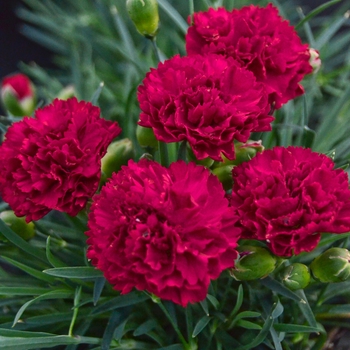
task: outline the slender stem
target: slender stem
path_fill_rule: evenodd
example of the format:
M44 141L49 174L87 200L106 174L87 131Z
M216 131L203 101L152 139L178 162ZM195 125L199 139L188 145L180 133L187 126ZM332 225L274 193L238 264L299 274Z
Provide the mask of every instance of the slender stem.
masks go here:
M158 145L160 157L160 164L166 167L170 166L169 165L169 160L168 153L167 144L163 143L165 142L158 141Z
M73 329L78 313L79 309L80 308L76 307L79 303L80 302L81 290L82 289L80 285L76 290L74 300L74 308L73 315L69 329L68 335L72 337L73 335Z
M187 143L185 139L180 145L179 149L178 154L177 160L182 160L186 162L187 158L186 156L187 154Z
M194 2L193 0L189 0L189 11L191 19L191 24L190 22L191 26L193 24L193 20L194 6Z
M168 311L162 303L163 302L159 301L158 305L164 313L166 317L167 317L174 329L183 345L185 349L186 350L190 350L191 348L190 346L185 339L177 325L175 324Z

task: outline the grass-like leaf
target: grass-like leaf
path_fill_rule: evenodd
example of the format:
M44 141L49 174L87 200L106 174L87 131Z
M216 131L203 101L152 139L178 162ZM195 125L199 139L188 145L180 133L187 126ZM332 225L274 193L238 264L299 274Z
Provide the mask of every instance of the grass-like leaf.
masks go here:
M64 278L85 279L92 279L96 278L103 277L103 275L101 271L93 267L86 267L81 266L77 267L65 267L48 269L43 271L43 272L52 276L54 276Z

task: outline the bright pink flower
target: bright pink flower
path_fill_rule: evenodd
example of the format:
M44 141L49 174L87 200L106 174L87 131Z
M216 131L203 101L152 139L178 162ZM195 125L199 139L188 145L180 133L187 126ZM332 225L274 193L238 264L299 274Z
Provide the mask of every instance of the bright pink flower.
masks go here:
M33 88L30 80L26 75L22 74L14 74L16 75L9 76L4 78L2 82L2 87L1 85L2 92L7 89L11 89L11 90L17 97L20 100L24 99L24 98L33 96L34 94Z
M350 193L347 174L341 169L334 169L334 162L325 155L313 152L309 149L297 147L277 147L256 155L251 161L243 163L233 169L233 175L234 183L231 200L232 206L240 217L239 225L243 230L242 238L255 239L267 241L273 253L280 256L290 256L304 251L309 252L317 246L322 232L341 233L350 231Z
M8 203L18 216L26 216L27 222L40 219L53 209L65 212L71 215L75 215L83 209L88 199L94 194L98 187L101 171L101 159L105 153L108 145L121 131L117 123L105 120L100 118L100 109L87 102L78 102L75 97L65 101L55 99L52 104L36 111L36 118L27 117L11 126L6 133L4 142L0 147L0 193L4 200Z
M240 230L234 227L235 221L234 212L229 206L222 186L216 177L210 174L209 169L180 161L174 163L167 169L155 162L144 159L137 163L131 161L110 179L99 195L94 196L88 223L89 229L87 242L89 246L88 255L94 265L101 270L108 281L123 294L130 292L134 287L140 290L145 290L163 299L170 300L184 306L204 299L211 279L216 279L224 269L232 267L237 254L235 249Z
M269 97L270 103L275 103L275 108L279 108L289 100L303 94L304 90L299 83L305 75L313 71L309 61L310 56L307 44L303 45L293 26L279 16L277 8L270 4L264 8L252 5L230 12L222 8L215 10L211 8L206 12L194 13L194 23L188 30L186 38L186 47L188 55L215 53L234 58L242 66L253 72L257 80L265 84Z
M270 108L263 84L257 83L252 73L238 66L233 59L226 59L219 55L208 55L204 57L199 55L190 57L182 57L176 56L171 59L159 64L158 69L151 69L138 90L138 98L142 112L140 116L139 126L152 127L157 139L166 143L187 140L191 146L194 154L199 160L209 157L221 161L221 153L231 160L235 158L233 141L247 142L251 132L271 130L270 122L274 119L268 115Z

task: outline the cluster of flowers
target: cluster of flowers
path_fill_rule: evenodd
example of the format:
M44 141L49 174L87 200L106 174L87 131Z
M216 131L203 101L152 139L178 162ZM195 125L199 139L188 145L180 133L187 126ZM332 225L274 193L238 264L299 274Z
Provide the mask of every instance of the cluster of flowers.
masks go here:
M218 178L206 167L182 161L173 162L168 169L151 160L130 161L119 173L114 173L99 194L94 195L88 222L88 255L93 265L102 270L106 278L117 290L127 293L135 287L184 306L205 299L210 280L217 278L223 270L233 267L238 254L236 248L240 238L266 241L271 251L278 256L289 256L314 249L320 238L320 232L344 233L350 230L350 194L347 174L341 169L335 170L333 161L326 156L298 147L276 147L258 154L251 160L234 167L232 193L226 193ZM293 27L279 16L276 8L270 5L264 8L251 6L229 12L222 8L194 14L186 39L187 57L174 56L149 72L137 92L141 110L139 125L152 129L157 139L165 143L187 141L198 161L207 157L222 162L222 155L231 160L235 159L234 141L247 142L251 133L271 130L271 112L304 92L299 80L312 71L308 46L302 44ZM73 98L66 101L56 100L49 106L37 110L34 118L26 117L10 127L0 148L0 193L18 216L26 216L27 222L40 219L52 209L76 215L97 191L100 179L101 160L109 144L121 131L117 123L101 119L99 108Z

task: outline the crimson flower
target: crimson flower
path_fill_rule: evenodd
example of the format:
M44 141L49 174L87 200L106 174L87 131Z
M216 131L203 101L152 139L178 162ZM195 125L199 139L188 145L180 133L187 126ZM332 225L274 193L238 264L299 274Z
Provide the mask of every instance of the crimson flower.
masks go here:
M130 160L127 166L123 166L121 171L114 173L110 180L102 189L100 194L94 196L88 223L88 256L96 267L103 271L105 278L124 295L134 289L145 290L159 297L184 306L204 299L211 279L217 278L224 269L232 267L237 256L235 248L241 230L233 226L237 219L225 196L221 183L204 167L180 161L171 164L168 169L155 162L144 159L137 163Z
M275 103L275 108L279 108L289 100L303 94L304 90L299 83L305 75L312 72L312 68L309 62L310 54L307 45L302 43L293 26L279 16L277 8L270 4L264 8L252 5L230 12L223 8L215 10L211 8L206 12L195 13L193 17L193 25L189 27L186 37L186 47L188 55L214 53L223 55L227 57L232 57L242 66L253 72L257 81L265 83L270 103Z
M171 59L159 64L157 69L152 69L146 76L138 90L138 98L142 112L140 116L139 126L152 128L157 139L166 143L187 140L197 158L202 159L209 157L218 161L222 160L221 153L231 160L235 158L233 141L247 142L251 132L271 130L270 122L274 119L268 115L270 108L263 84L257 83L253 74L245 69L239 67L233 59L227 59L219 55L208 55L204 57L199 55L190 57L182 57L176 56Z
M242 230L242 237L248 239L266 240L274 254L281 256L290 256L304 251L309 252L317 246L322 232L341 233L350 231L350 193L347 173L340 169L334 169L334 162L326 156L300 147L276 147L271 150L266 150L247 162L241 164L233 169L233 176L234 182L231 200L232 206L240 217L238 225Z
M83 209L88 199L94 194L98 187L101 171L100 161L106 151L108 145L121 131L117 123L105 120L100 118L100 109L87 102L78 102L76 98L72 98L66 101L55 99L52 104L36 111L35 119L26 117L22 120L13 124L8 130L5 136L5 140L0 147L0 192L3 199L7 201L18 217L26 215L26 221L37 220L41 218L53 209L65 212L71 215L75 215Z

